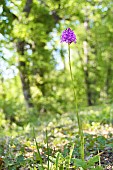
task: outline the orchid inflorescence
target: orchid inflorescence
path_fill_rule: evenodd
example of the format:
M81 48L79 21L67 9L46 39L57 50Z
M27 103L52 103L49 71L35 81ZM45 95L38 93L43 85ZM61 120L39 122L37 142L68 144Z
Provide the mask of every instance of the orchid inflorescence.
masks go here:
M72 42L76 43L76 36L74 32L74 31L69 28L68 28L62 32L61 38L61 42L65 42L69 44L73 43Z

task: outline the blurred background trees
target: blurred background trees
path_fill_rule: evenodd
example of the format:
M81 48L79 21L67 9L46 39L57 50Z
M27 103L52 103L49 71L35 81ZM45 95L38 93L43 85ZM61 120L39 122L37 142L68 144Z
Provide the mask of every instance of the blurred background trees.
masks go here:
M77 44L73 44L71 50L72 66L76 88L78 93L79 103L80 108L84 106L88 106L99 105L105 103L112 103L113 93L113 61L113 24L112 20L113 4L112 0L86 0L88 1L80 0L45 0L0 0L0 15L1 19L0 28L0 40L1 38L0 50L0 112L5 115L5 118L12 122L19 123L19 118L28 113L39 115L40 114L45 114L49 111L52 115L57 113L61 114L67 112L74 111L73 93L71 89L72 85L69 72L67 44L60 44L60 38L61 32L68 27L69 27L75 31L77 38Z

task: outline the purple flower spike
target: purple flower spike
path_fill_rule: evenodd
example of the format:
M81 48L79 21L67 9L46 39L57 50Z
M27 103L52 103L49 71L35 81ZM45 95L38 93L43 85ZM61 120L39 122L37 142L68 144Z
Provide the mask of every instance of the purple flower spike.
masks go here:
M65 42L69 44L73 43L72 42L76 43L76 36L74 32L74 31L69 28L68 28L62 32L61 38L61 42Z

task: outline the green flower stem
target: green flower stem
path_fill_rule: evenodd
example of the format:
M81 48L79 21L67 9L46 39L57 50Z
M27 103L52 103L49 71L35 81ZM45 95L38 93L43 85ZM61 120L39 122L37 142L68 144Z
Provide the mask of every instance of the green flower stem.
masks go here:
M71 77L72 82L73 86L73 90L75 103L76 112L78 125L80 138L81 150L80 148L81 155L81 159L84 160L84 136L83 132L82 125L79 114L78 109L78 105L77 94L76 89L74 84L74 80L72 72L71 62L70 53L70 44L68 44L69 59L69 65Z

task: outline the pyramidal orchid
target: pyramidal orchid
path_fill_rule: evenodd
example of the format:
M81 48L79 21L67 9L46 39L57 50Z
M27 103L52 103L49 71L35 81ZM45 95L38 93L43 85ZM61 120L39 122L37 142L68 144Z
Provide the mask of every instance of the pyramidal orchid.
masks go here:
M68 44L69 63L71 78L73 85L73 90L75 102L77 119L79 131L80 138L80 142L81 148L80 146L81 159L84 160L84 136L83 132L82 125L79 114L78 109L78 105L77 94L76 89L74 84L74 80L72 72L71 64L70 51L70 47L71 43L76 43L76 36L73 30L70 29L72 28L68 28L62 32L61 39L61 43L64 42Z
M72 42L76 43L76 36L74 32L74 31L69 28L68 28L62 32L61 38L61 42L65 42L69 44L73 43Z

